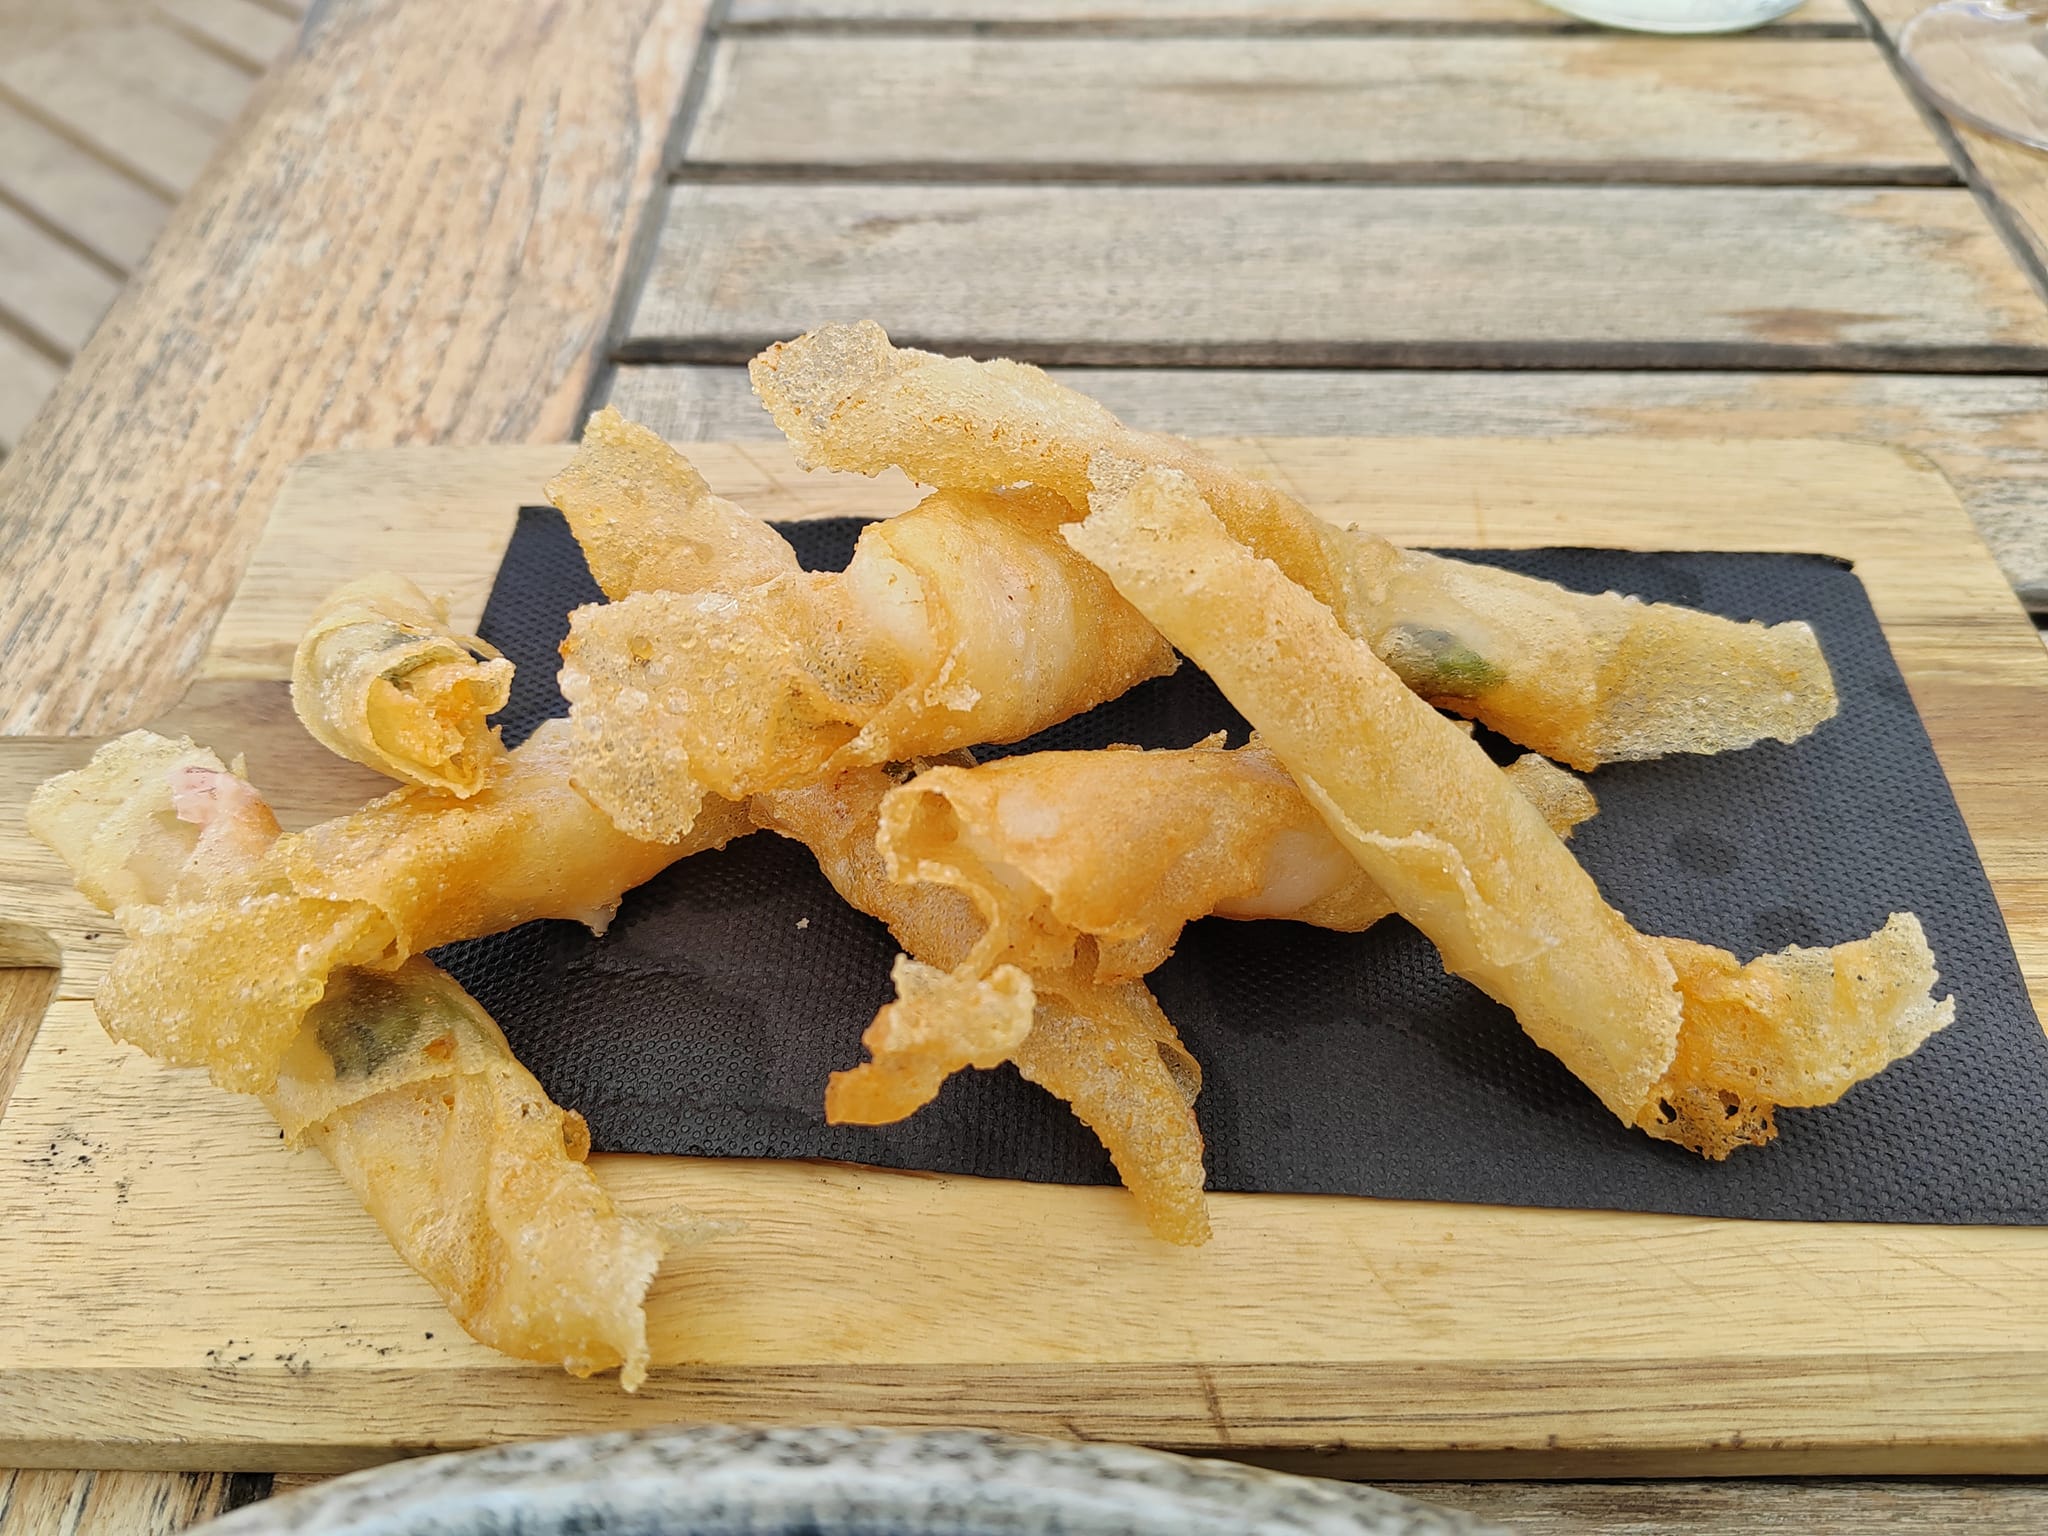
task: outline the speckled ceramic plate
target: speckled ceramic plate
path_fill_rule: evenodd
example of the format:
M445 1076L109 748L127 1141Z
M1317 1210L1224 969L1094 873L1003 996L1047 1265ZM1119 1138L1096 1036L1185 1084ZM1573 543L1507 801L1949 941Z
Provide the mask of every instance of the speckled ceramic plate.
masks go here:
M396 1463L239 1511L204 1528L206 1536L980 1536L1394 1536L1486 1536L1503 1528L1369 1488L1120 1446L1065 1442L966 1429L918 1433L856 1428L776 1429L693 1427L525 1444Z

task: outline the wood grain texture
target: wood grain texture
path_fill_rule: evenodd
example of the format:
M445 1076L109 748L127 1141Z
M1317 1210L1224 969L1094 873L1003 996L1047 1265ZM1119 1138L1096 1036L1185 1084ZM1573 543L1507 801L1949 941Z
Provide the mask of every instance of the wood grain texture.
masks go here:
M570 436L602 344L632 235L659 168L702 18L697 0L360 2L329 6L269 81L212 175L181 205L146 264L0 475L0 731L110 730L163 709L188 679L288 464L320 447L440 440L500 441Z
M0 1536L173 1536L261 1495L261 1480L224 1473L165 1474L131 1471L78 1472L21 1470L0 1472Z
M1522 1536L1727 1536L1888 1536L1907 1531L1968 1532L1973 1536L2035 1536L2048 1522L2048 1484L2027 1480L1968 1483L1946 1480L1681 1480L1646 1482L1469 1481L1383 1482L1380 1486L1406 1497L1470 1512L1511 1527ZM153 1477L167 1484L210 1482L216 1474L48 1474L24 1476L128 1479L130 1487ZM275 1476L270 1497L285 1497L331 1480L326 1474L286 1473ZM43 1536L14 1530L0 1505L0 1536Z
M1521 1536L1852 1536L1892 1536L1901 1531L1968 1532L1972 1536L2034 1536L2048 1526L2048 1484L2020 1480L1972 1485L1941 1481L1870 1480L1825 1482L1679 1480L1664 1482L1552 1483L1385 1483L1389 1491L1468 1511L1508 1525Z
M1385 25L1453 28L1505 24L1552 31L1572 26L1571 19L1532 0L733 0L725 22L731 27L816 23L911 26L939 24L1109 28L1134 23L1150 26L1201 25L1231 28L1350 25ZM1850 0L1810 0L1806 6L1773 24L1775 28L1837 27L1851 31L1859 25Z
M124 273L139 263L169 210L165 200L0 99L0 194Z
M1099 399L1134 425L1195 435L1562 436L1629 434L1715 438L1813 437L1884 444L1924 453L1945 473L2021 599L2033 612L2048 613L2048 382L2032 378L1889 374L1307 370L1303 369L1055 369L1060 379ZM609 380L608 402L674 440L775 438L779 435L737 366L628 366Z
M1050 176L1377 180L1410 179L1952 183L1956 173L1877 51L1866 40L1589 36L1169 38L907 36L741 32L720 42L685 160L689 167L801 167L899 174Z
M247 70L259 73L291 46L299 31L295 21L251 0L159 0L158 13L169 24Z
M628 330L632 360L739 361L765 343L825 321L875 317L904 343L1004 351L1049 363L2028 368L2048 364L2048 310L1963 190L1613 187L968 186L862 183L705 184L674 187L653 268Z
M2017 238L2039 270L2048 270L2048 153L1988 135L1963 124L1952 126L1971 182L1991 195L2006 212Z
M1219 1196L1216 1242L1191 1254L1146 1241L1123 1194L828 1166L607 1157L594 1165L623 1203L744 1221L661 1279L651 1305L659 1371L638 1398L497 1357L462 1338L313 1155L286 1155L259 1110L110 1043L84 998L112 940L10 811L0 810L0 913L57 935L65 976L0 1127L0 1229L33 1218L41 1240L31 1256L0 1246L0 1454L33 1463L339 1468L404 1450L685 1419L979 1423L1163 1443L1358 1475L2011 1471L2048 1466L2048 1324L2037 1302L2048 1231L1812 1225L1295 1197ZM2048 1003L2048 765L2027 728L2048 706L2048 660L1938 474L1906 455L1834 443L1722 443L1614 438L1572 442L1237 440L1215 446L1326 512L1410 540L1505 545L1563 541L1830 550L1856 558L1990 873L2037 1004ZM251 582L235 658L196 686L170 725L241 751L293 821L352 803L371 787L299 734L253 639L364 562L395 563L474 592L510 532L513 510L563 450L392 450L351 466L338 454L285 489ZM700 445L690 451L715 486L766 516L889 510L912 500L906 486L799 475L779 444ZM0 743L0 807L89 749L89 741ZM382 507L378 539L363 537L361 485L386 477L408 488Z

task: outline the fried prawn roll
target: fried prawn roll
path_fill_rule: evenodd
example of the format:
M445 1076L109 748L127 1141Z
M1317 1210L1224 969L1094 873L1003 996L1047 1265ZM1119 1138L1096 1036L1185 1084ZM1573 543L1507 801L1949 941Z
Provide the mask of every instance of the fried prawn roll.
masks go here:
M1828 951L1790 951L1743 966L1721 951L1641 935L1613 909L1538 814L1473 742L1424 703L1306 591L1233 539L1186 476L1154 470L1128 489L1105 494L1066 537L1110 575L1124 595L1207 672L1283 762L1335 835L1409 920L1435 941L1448 967L1512 1009L1531 1038L1564 1061L1621 1120L1714 1157L1772 1134L1770 1104L1821 1102L1911 1050L1953 1019L1953 1000L1933 1000L1934 965L1916 918L1901 913L1877 937Z
M778 565L761 534L788 548L771 529L708 494L672 449L641 429L594 421L605 435L585 455L596 462L625 454L625 464L579 471L573 488L555 487L615 587L659 579L673 584L575 611L560 674L575 731L574 782L628 834L658 842L687 834L706 794L735 800L861 766L1023 738L1173 668L1172 651L1056 533L1072 511L1050 492L944 493L864 530L844 574L814 574ZM639 506L595 511L604 487L639 475L670 487L660 498L649 487ZM618 547L659 551L644 558L617 554Z
M581 1117L557 1107L514 1057L497 1025L451 976L418 957L388 971L339 970L298 1027L262 1100L293 1145L310 1142L324 1152L405 1261L432 1284L460 1325L480 1342L522 1358L557 1363L579 1376L618 1366L627 1391L643 1380L649 1359L643 1299L674 1231L621 1213L584 1165L589 1143ZM72 868L82 893L129 918L201 884L251 872L280 831L258 792L203 749L138 732L114 744L69 783L60 812L41 817L38 830Z
M936 766L893 790L882 800L877 846L895 880L943 885L964 893L987 926L969 963L984 972L1005 961L1034 970L1080 964L1101 982L1147 975L1170 955L1186 922L1209 914L1238 919L1289 919L1340 931L1359 932L1394 912L1393 903L1330 832L1276 756L1260 742L1228 750L1218 740L1187 750L1041 752L970 767ZM1596 812L1592 795L1574 776L1531 753L1506 769L1507 777L1561 837Z
M773 527L716 495L685 458L656 434L606 406L588 420L579 449L569 465L545 487L551 502L563 513L600 589L612 602L641 591L687 592L740 589L800 570L793 548Z
M883 922L907 952L896 964L897 1000L883 1009L862 1038L871 1060L830 1080L825 1108L831 1123L884 1123L903 1118L930 1100L953 1071L1013 1061L1022 1075L1064 1100L1104 1145L1154 1235L1178 1244L1198 1244L1209 1237L1202 1138L1192 1107L1200 1087L1201 1071L1142 982L1104 984L1074 970L1029 974L1005 964L982 976L964 968L986 925L964 894L945 886L893 882L874 844L880 804L901 775L875 765L849 770L815 784L756 797L752 806L761 825L805 844L842 898Z
M328 597L303 635L294 658L291 687L294 710L311 735L335 753L397 779L467 797L482 789L505 748L485 717L506 705L514 668L484 641L451 628L446 599L430 598L405 577L383 572L349 583Z
M242 1092L266 1089L308 1009L321 998L331 973L350 966L387 969L438 945L496 932L539 918L575 919L601 932L624 892L689 853L716 847L753 828L742 807L713 801L685 841L654 845L629 838L569 786L567 725L552 721L498 765L488 786L467 800L415 787L403 788L349 815L274 840L257 859L203 878L181 877L162 903L127 905L109 888L131 942L115 955L95 1002L100 1018L112 1034L176 1065L206 1066L221 1086ZM104 746L88 767L43 785L29 807L30 829L50 843L133 777L132 755L154 750L143 732Z
M1527 747L1585 770L1603 762L1740 748L1768 738L1790 742L1810 732L1837 709L1832 679L1813 632L1803 622L1764 626L1611 594L1585 595L1534 579L1399 547L1377 536L1327 525L1280 489L1226 467L1180 437L1133 431L1097 403L1021 363L953 358L893 347L879 325L830 325L766 350L750 366L755 389L808 466L873 474L894 465L923 483L973 491L1027 482L1058 492L1082 512L1099 481L1121 489L1150 467L1180 471L1238 541L1265 557L1332 610L1345 630L1370 644L1407 685L1432 702L1479 720Z

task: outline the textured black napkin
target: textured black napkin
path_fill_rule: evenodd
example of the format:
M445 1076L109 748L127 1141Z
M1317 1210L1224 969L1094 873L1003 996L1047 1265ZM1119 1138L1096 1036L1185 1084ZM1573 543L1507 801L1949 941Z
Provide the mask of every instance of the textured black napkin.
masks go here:
M1781 1112L1778 1142L1714 1165L1621 1126L1499 1006L1444 972L1431 945L1398 918L1353 936L1287 923L1196 922L1151 985L1207 1075L1197 1111L1207 1141L1211 1187L1771 1218L2029 1224L2048 1221L2048 1056L1992 893L1859 580L1839 561L1808 556L1552 549L1460 554L1588 591L1619 590L1748 619L1809 619L1820 633L1843 700L1842 713L1800 744L1605 768L1591 778L1602 808L1572 844L1607 896L1643 930L1712 942L1740 955L1865 937L1897 909L1921 915L1958 1018L1912 1057L1827 1108ZM517 1051L557 1100L585 1114L599 1150L726 1156L807 1157L1054 1182L1113 1182L1108 1158L1062 1105L1006 1068L957 1075L928 1109L890 1128L828 1127L821 1116L827 1073L860 1061L859 1034L888 996L893 945L880 924L845 907L799 844L764 833L681 863L630 896L604 940L570 923L539 923L437 955L501 1022ZM553 682L568 609L599 596L558 514L524 510L480 627L519 667L503 726L512 743L564 707ZM1243 740L1244 723L1192 665L1015 748L1189 744L1218 727ZM841 520L785 528L809 567L842 567L859 525Z

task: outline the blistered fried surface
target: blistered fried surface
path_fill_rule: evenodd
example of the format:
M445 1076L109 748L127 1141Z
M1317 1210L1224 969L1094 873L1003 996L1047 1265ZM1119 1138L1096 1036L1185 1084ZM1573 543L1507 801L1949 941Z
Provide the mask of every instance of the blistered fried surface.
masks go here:
M390 972L344 972L310 1015L265 1103L293 1140L302 1136L326 1154L405 1260L434 1286L459 1324L477 1340L516 1357L559 1364L577 1376L620 1366L622 1386L631 1391L645 1378L649 1355L642 1302L670 1238L661 1226L623 1215L583 1164L590 1143L580 1116L557 1107L514 1057L496 1025L453 979L422 959Z
M1740 964L1727 952L1687 941L1665 939L1685 1001L1678 1053L1637 1120L1644 1131L1718 1160L1742 1145L1761 1145L1774 1137L1776 1107L1830 1104L1855 1085L1916 1051L1925 1040L1954 1020L1954 999L1933 999L1938 973L1920 923L1913 914L1894 914L1883 929L1869 938L1824 948L1796 947Z
M1506 765L1502 771L1514 789L1534 807L1543 819L1560 838L1567 839L1576 828L1594 817L1598 811L1597 800L1584 781L1540 755L1531 752Z
M1046 486L1083 510L1094 492L1118 496L1150 469L1178 470L1238 541L1279 565L1430 700L1472 715L1524 745L1583 768L1618 759L1737 748L1768 738L1794 740L1834 713L1836 695L1817 643L1805 625L1745 625L1687 610L1569 592L1550 583L1397 548L1379 536L1328 526L1282 490L1224 466L1181 438L1129 430L1103 407L1024 364L945 357L892 346L879 325L826 326L760 354L749 369L756 390L808 465L869 474L893 465L929 484L981 489L1023 482Z
M1106 498L1066 537L1108 571L1128 599L1211 676L1282 761L1331 829L1402 913L1436 943L1448 968L1512 1008L1531 1037L1558 1056L1620 1117L1630 1122L1675 1053L1680 1009L1671 966L1660 950L1615 912L1530 803L1516 792L1477 744L1406 688L1369 649L1344 633L1323 605L1230 537L1184 478L1156 472L1120 498Z
M843 580L875 632L890 635L911 674L835 760L833 767L900 760L983 744L1015 742L1172 670L1176 661L1163 641L1092 566L1064 545L1057 531L1073 514L1063 499L1040 492L1016 491L998 495L937 492L912 512L868 527Z
M1811 627L1798 621L1765 626L1612 594L1580 594L1523 576L1416 551L1404 551L1377 584L1347 586L1341 620L1375 649L1415 692L1443 707L1474 716L1522 743L1580 768L1683 752L1719 752L1767 740L1796 741L1833 716L1838 707L1832 677Z
M279 829L267 806L210 753L191 744L136 731L101 747L87 766L42 785L30 804L30 829L59 853L88 897L112 909L131 941L114 955L95 999L96 1012L110 1034L174 1065L206 1067L221 1086L248 1092L267 1086L306 1009L319 998L329 968L373 962L388 946L389 932L371 907L301 897L264 861Z
M548 497L567 519L601 590L612 600L643 591L693 592L710 589L735 590L795 572L799 566L786 541L765 523L715 494L685 458L657 435L606 406L589 419L578 452L567 467L545 487Z
M217 1077L267 1081L262 1099L290 1140L310 1140L326 1152L403 1258L435 1286L462 1327L483 1342L521 1357L559 1363L579 1375L618 1365L628 1391L644 1377L648 1355L642 1299L670 1236L660 1227L622 1215L583 1165L589 1139L580 1117L555 1106L515 1059L498 1027L449 975L420 958L375 971L335 963L328 931L337 904L265 891L278 822L253 788L192 743L135 733L102 749L88 767L44 787L36 831L80 874L121 892L120 918L138 937L118 958L107 986L134 992L107 1012L149 1022L159 989L175 994L171 1016L198 1020L212 1031L205 1040L138 1040L155 1054L212 1066ZM284 909L252 921L274 952L236 958L251 978L241 990L208 941L231 953L250 936L231 925L255 903ZM236 1006L209 1015L192 1007L209 990L232 995ZM139 952L160 969L120 968ZM295 939L317 953L290 951Z
M1234 542L1183 478L1160 472L1095 507L1067 536L1108 571L1128 598L1205 669L1278 755L1336 835L1408 918L1437 944L1448 966L1511 1008L1532 1038L1559 1057L1623 1120L1724 1155L1727 1148L1702 1131L1706 1096L1741 1093L1727 1066L1739 1062L1753 1101L1818 1102L1771 1095L1766 1081L1791 1093L1837 1095L1948 1021L1950 1009L1927 996L1935 974L1916 920L1901 916L1876 937L1828 950L1790 951L1742 966L1720 951L1641 936L1604 899L1530 805L1469 737L1405 689L1370 649L1348 637L1315 599ZM1744 1120L1740 1105L1727 1101L1723 1119ZM1755 1140L1754 1115L1736 1137Z
M1065 1101L1103 1144L1153 1234L1177 1245L1199 1245L1212 1235L1205 1197L1204 1143L1192 1106L1200 1085L1200 1073L1148 990L1136 981L1041 999L1032 1029L1013 1054L1020 1074Z
M707 794L733 798L814 776L903 677L887 650L846 640L862 634L857 615L846 614L834 578L800 574L735 594L649 592L575 610L562 652L561 688L571 707L573 782L625 832L655 842L688 836Z
M573 919L601 932L624 894L682 856L713 848L752 828L741 808L714 801L687 842L643 843L621 832L569 784L570 750L566 722L550 721L506 758L486 788L465 802L417 789L401 789L353 813L279 839L271 860L296 893L374 908L391 928L394 961L452 941L494 933L539 918Z
M467 800L420 788L404 788L352 814L282 838L261 800L233 802L244 815L214 817L203 835L178 819L173 788L183 778L222 773L190 745L130 737L102 749L89 767L46 786L40 821L61 855L124 890L155 892L117 913L132 941L115 955L95 1004L108 1031L172 1064L207 1067L221 1087L254 1092L269 1086L306 1010L321 998L329 973L347 966L389 968L426 949L546 917L579 920L601 931L624 892L686 854L717 846L753 828L744 808L714 800L686 842L658 846L629 839L568 785L566 728L552 722L497 766L489 786ZM256 817L257 852L225 862L209 855L216 844L249 836L244 817ZM92 835L83 809L118 799L125 784L135 786ZM182 848L187 859L182 883L163 884L161 866ZM206 795L187 787L194 819L205 814Z
M1147 466L1173 467L1188 475L1239 537L1313 587L1334 590L1337 577L1320 523L1281 490L1228 469L1182 438L1130 429L1095 400L1057 383L1037 367L1008 360L980 361L894 347L879 324L865 321L823 327L767 349L749 364L753 387L806 466L874 475L895 466L923 484L977 491L1027 484L1045 487L1084 512L1092 489L1090 460L1102 459L1101 472L1134 475Z
M1063 1099L1103 1142L1153 1230L1173 1242L1196 1242L1207 1236L1201 1135L1191 1107L1200 1086L1200 1070L1140 981L1104 986L1077 968L994 978L1015 967L980 967L972 961L986 924L966 895L947 884L894 882L876 845L880 805L892 787L926 764L848 770L818 784L757 797L752 805L762 825L806 843L836 890L849 904L883 921L911 958L896 971L910 1009L893 1017L887 1007L865 1039L875 1059L834 1079L837 1093L853 1096L827 1106L850 1116L901 1118L930 1100L952 1069L997 1065L996 1043L1017 1026L1014 1010L1028 978L1029 1029L1008 1053L1023 1073Z
M1030 978L1016 966L999 966L985 977L945 970L899 955L891 971L897 999L882 1008L861 1038L870 1059L856 1068L831 1074L824 1102L828 1123L883 1124L901 1120L932 1099L948 1077L969 1067L991 1069L1011 1059L1032 1028L1035 998Z
M382 572L347 584L327 599L300 640L294 659L291 688L294 710L311 735L334 752L399 780L466 797L481 788L505 749L485 717L506 705L514 668L490 645L451 627L446 599L430 597L405 577Z
M270 1085L305 1013L322 996L329 973L342 967L378 964L391 949L391 931L372 906L299 897L269 875L253 871L238 881L221 885L204 899L123 908L119 916L131 942L116 953L95 997L95 1012L110 1034L171 1065L205 1067L216 1084L231 1091L257 1092Z
M756 796L750 806L757 824L804 844L817 860L821 871L847 904L882 921L904 949L919 961L942 970L958 968L972 952L985 926L971 903L958 891L937 884L907 885L894 882L876 845L879 808L888 791L913 773L915 765L898 767L878 766L847 770L812 785ZM956 756L953 766L968 761Z
M644 592L574 613L560 683L571 706L575 784L631 835L657 841L686 834L706 793L735 799L817 779L837 770L1022 738L1105 700L1173 666L1170 651L1095 571L1056 538L1067 504L1042 492L987 496L942 492L906 514L865 529L844 574L787 574L748 588L683 594Z
M34 792L25 816L30 832L56 852L72 871L78 890L103 911L113 912L132 903L163 901L198 842L201 830L194 822L180 819L173 804L173 776L187 768L225 773L219 757L186 738L175 740L138 730L100 746L86 766L47 781Z
M895 880L943 885L965 894L987 925L975 955L982 968L1007 960L1043 972L1080 962L1103 982L1145 975L1170 955L1186 922L1210 914L1243 919L1291 919L1341 931L1360 931L1394 911L1392 903L1330 832L1273 752L1257 743L1235 750L1209 743L1185 750L1050 752L1008 758L977 767L932 769L893 791L882 802L877 844ZM1509 777L1561 835L1593 812L1592 796L1575 777L1532 755L1509 769Z

